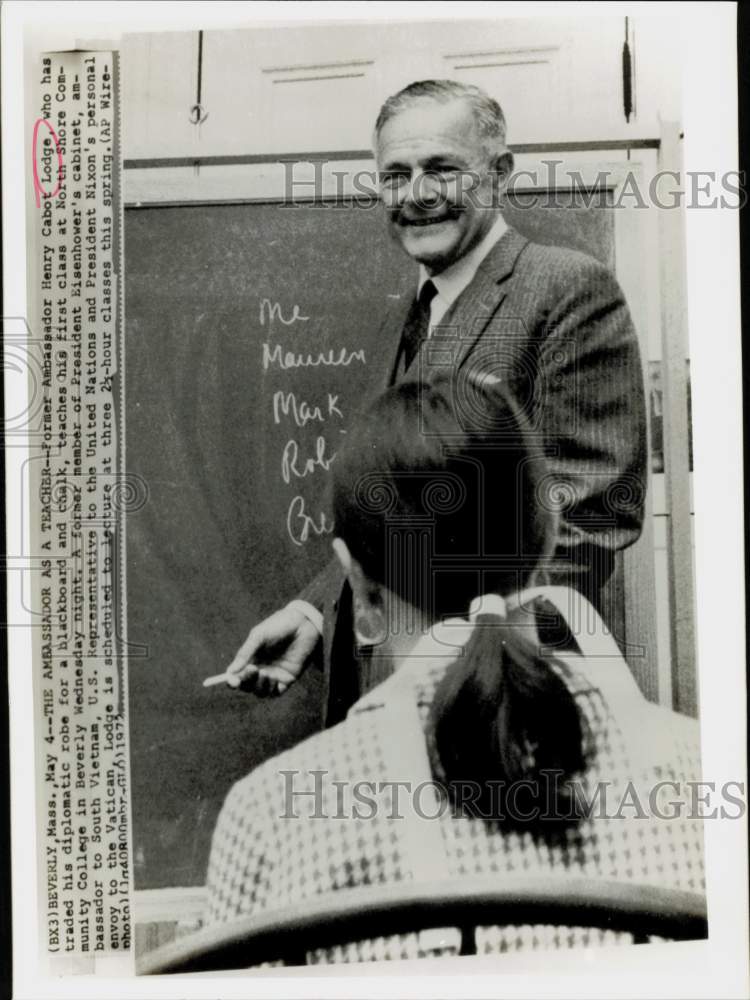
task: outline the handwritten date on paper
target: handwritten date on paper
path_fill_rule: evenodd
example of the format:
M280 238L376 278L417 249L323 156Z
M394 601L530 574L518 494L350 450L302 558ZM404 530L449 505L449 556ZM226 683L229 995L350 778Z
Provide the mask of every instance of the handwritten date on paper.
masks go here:
M292 429L318 426L320 430L312 445L302 443L295 437L290 437L282 448L280 467L282 482L289 486L302 486L309 478L328 474L337 454L330 442L330 433L337 435L346 433L340 393L325 392L319 399L306 399L293 384L287 388L275 390L272 399L272 416L274 425L287 425ZM318 368L323 369L364 365L366 361L364 350L344 346L322 350L295 350L279 342L263 342L262 347L262 367L264 372L273 372L291 378L297 369ZM305 496L299 491L289 502L285 521L288 538L297 547L303 547L309 539L333 533L333 524L325 511L309 511ZM299 304L282 304L267 297L259 300L259 323L273 333L280 327L287 331L307 329L295 325L308 323L312 317L302 314Z

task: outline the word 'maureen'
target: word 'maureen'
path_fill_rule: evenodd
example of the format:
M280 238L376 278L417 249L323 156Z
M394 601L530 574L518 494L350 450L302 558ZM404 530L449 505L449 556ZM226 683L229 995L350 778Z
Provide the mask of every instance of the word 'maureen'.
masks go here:
M305 354L288 351L284 352L282 346L277 343L272 350L268 343L263 343L263 370L267 371L270 367L275 366L282 370L322 366L328 367L349 366L354 362L366 364L364 349L349 351L345 347L337 351L333 349L316 353L309 353Z

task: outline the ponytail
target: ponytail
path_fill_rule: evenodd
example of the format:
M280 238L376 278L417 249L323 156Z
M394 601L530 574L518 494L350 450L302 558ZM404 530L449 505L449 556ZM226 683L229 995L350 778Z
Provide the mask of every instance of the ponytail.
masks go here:
M459 662L447 672L436 692L429 725L436 776L446 785L455 805L465 805L465 787L472 788L471 802L478 816L503 821L506 825L528 827L541 820L569 822L579 819L582 811L569 782L585 769L584 728L580 713L567 685L527 637L529 628L491 615L481 615Z

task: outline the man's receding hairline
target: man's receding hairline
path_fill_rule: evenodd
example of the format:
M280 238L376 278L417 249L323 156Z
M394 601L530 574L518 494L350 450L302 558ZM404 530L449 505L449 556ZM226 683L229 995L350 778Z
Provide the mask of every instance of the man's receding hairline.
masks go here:
M382 124L380 130L375 130L374 135L373 149L377 152L377 147L382 131L388 124L409 111L421 103L431 103L437 106L447 106L452 103L457 103L461 102L466 106L477 143L487 157L491 159L494 154L506 149L506 145L503 136L484 135L473 108L469 100L463 96L456 97L446 101L428 96L413 99L413 103L395 112Z
M381 125L380 129L375 128L373 136L373 148L376 152L382 132L389 123L420 104L425 103L430 103L437 106L447 106L452 103L462 103L466 106L477 142L487 157L491 158L496 154L507 149L505 137L501 135L489 135L484 132L469 99L462 95L448 100L443 100L429 96L417 97L409 104L390 115Z
M388 98L382 105L377 115L374 130L374 140L378 140L383 129L389 122L405 112L427 102L437 106L447 106L461 101L469 112L478 137L483 144L506 146L507 125L504 113L498 101L481 88L452 80L423 80L414 82Z

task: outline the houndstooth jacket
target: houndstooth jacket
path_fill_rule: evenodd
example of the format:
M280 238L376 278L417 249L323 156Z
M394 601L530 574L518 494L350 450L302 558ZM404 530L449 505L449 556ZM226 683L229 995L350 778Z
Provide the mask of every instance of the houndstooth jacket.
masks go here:
M458 620L435 627L397 672L354 705L346 720L263 764L231 789L216 824L208 870L210 920L224 921L294 904L320 893L370 885L504 873L554 878L572 874L659 887L704 891L701 819L690 816L685 781L699 779L698 722L647 702L613 643L609 655L571 657L554 664L572 691L590 735L589 767L582 781L586 799L598 803L588 817L561 833L514 832L493 821L458 814L447 806L445 791L433 780L428 715L438 683L456 661L474 626ZM628 934L581 927L541 925L476 928L477 954L630 942ZM381 960L456 954L461 940L457 928L446 928L359 942L307 954L309 963ZM405 793L396 783L411 782Z

